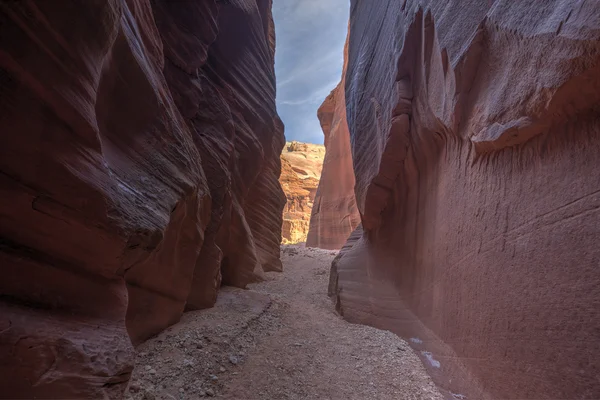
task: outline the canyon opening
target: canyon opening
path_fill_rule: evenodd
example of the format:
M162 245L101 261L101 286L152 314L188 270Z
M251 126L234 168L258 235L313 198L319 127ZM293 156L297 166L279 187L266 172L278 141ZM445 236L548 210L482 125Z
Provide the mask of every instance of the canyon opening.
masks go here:
M0 1L0 266L0 398L13 399L332 399L600 399L600 4L589 0L514 1L510 0L183 0Z

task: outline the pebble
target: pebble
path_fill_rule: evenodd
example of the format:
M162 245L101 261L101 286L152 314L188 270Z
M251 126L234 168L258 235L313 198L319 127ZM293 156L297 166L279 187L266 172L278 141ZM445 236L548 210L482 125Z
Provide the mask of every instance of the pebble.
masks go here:
M239 363L239 359L235 356L234 355L230 355L229 358L230 363L234 365L237 365Z
M193 360L185 359L184 358L183 365L186 367L190 367L194 365L194 364Z
M226 369L224 367L220 367L219 371L220 369L220 372L226 372Z
M150 369L148 372L153 375L157 373L158 372L154 369Z
M140 383L134 382L129 386L129 390L132 392L136 392L140 391L141 388L139 384Z
M210 379L214 381L218 380L218 377L215 375L210 375Z
M214 397L215 395L215 394L214 390L209 388L209 389L206 390L206 395L211 396L209 397Z
M147 390L147 391L144 392L143 400L154 400L156 399L155 395L151 392Z

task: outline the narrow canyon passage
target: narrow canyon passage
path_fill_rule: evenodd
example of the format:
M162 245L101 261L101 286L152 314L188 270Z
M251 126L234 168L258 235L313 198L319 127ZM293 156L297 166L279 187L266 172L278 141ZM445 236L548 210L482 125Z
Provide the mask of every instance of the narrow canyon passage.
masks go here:
M513 400L600 399L600 8L597 1L431 0L107 0L23 1L0 1L0 398L11 399L274 399L386 399Z
M192 399L204 396L226 399L358 399L443 399L419 360L407 343L391 333L366 326L347 323L337 314L326 293L330 265L336 252L295 246L282 246L283 273L269 273L266 282L251 285L249 290L226 288L222 290L215 308L185 314L180 322L139 347L136 363L127 397L131 399Z

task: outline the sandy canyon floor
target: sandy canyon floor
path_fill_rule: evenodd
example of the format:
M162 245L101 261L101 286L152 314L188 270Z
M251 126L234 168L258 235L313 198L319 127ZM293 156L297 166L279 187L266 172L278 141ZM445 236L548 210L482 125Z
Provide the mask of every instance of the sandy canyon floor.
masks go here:
M339 317L326 293L330 264L336 252L285 245L281 250L285 273L268 273L268 280L251 286L249 290L223 288L215 308L185 314L180 322L139 347L135 369L126 399L193 399L205 397L224 399L266 400L285 399L404 399L443 399L419 360L407 343L391 333L365 326L350 324Z

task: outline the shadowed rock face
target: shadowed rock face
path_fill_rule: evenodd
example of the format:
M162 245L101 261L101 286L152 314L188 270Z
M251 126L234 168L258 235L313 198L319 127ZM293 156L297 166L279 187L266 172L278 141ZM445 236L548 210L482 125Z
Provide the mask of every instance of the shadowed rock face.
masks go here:
M0 291L0 391L7 398L121 398L132 368L132 346L177 321L185 308L193 309L212 306L221 282L240 287L259 278L264 270L279 270L281 215L285 199L278 182L280 170L279 154L284 144L283 127L275 111L274 32L269 0L171 2L164 0L106 0L100 1L73 1L58 8L54 2L19 1L0 4L0 216L0 263L3 269Z
M600 10L595 3L564 0L544 2L484 1L352 1L345 93L356 184L355 192L362 223L333 264L330 291L336 297L338 310L349 320L389 329L411 339L442 388L477 399L534 398L600 398L600 339L600 271L599 267L600 148Z
M325 152L325 146L294 141L287 142L281 155L282 168L280 182L285 193L287 200L283 213L282 244L292 244L306 242L313 204L323 165L323 159Z
M345 58L341 82L330 94L318 110L318 115L325 138L326 151L321 179L314 202L306 245L310 247L317 247L327 249L340 249L360 221L354 193L354 176L352 166L352 157L350 147L350 137L346 120L346 111L344 86L347 63L347 56ZM347 53L347 44L343 52Z

